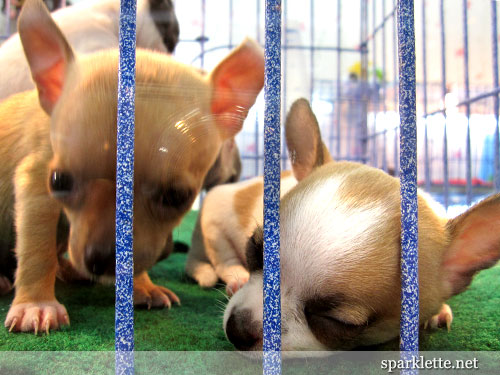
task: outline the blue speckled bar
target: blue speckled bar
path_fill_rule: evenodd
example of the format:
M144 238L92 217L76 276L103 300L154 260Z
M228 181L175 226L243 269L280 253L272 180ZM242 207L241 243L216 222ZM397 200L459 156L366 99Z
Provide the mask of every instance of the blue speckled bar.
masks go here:
M399 65L399 71L400 83L399 88L400 102L399 107L401 127L400 134L400 161L402 233L401 277L402 287L401 314L401 338L400 351L418 352L419 304L418 273L418 218L417 195L417 139L416 118L415 61L414 4L413 0L400 0L398 4Z
M133 190L134 160L135 74L136 16L136 0L121 0L120 13L120 30L119 39L120 52L118 96L117 149L116 226L116 299L115 328L116 374L134 374L133 352L134 348L133 303Z
M266 0L265 41L265 81L264 94L265 98L264 147L264 278L263 293L264 297L263 338L263 348L264 352L263 371L265 375L281 374L281 322L280 289L280 261L279 257L280 241L279 219L280 193L280 129L281 79L281 0Z

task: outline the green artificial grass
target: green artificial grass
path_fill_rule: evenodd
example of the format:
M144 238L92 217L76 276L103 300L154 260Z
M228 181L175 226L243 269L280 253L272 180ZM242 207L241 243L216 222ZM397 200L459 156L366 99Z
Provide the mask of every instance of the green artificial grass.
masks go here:
M150 275L153 281L174 291L181 298L182 306L174 306L170 309L135 309L135 350L140 351L232 351L233 347L225 337L222 327L222 315L226 299L223 285L211 290L203 290L185 275L184 268L186 254L175 253L151 269ZM56 293L59 301L65 305L70 315L71 326L62 330L36 336L28 333L8 333L7 329L0 329L0 351L114 351L114 287L101 285L86 286L65 284L58 282L56 286ZM491 269L483 271L477 276L468 290L448 301L454 314L454 319L450 333L443 329L435 331L422 331L420 335L420 349L427 351L500 351L500 264ZM189 243L197 212L191 212L174 234L174 239ZM3 323L13 297L12 293L0 298L0 319ZM362 350L398 350L398 339L386 344Z

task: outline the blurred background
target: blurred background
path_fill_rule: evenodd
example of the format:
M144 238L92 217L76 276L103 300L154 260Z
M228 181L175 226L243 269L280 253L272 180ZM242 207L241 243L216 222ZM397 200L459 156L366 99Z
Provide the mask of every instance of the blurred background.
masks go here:
M323 136L334 158L367 163L397 176L399 172L399 159L397 54L396 0L321 0L289 1L283 0L282 74L282 120L292 102L301 96L309 99L319 120ZM498 1L492 0L415 0L417 73L418 182L446 207L453 216L470 204L500 188L498 132L498 67L496 54L498 38L496 10ZM264 0L176 0L174 4L180 27L180 41L174 53L175 58L208 71L248 35L264 44ZM244 129L236 138L242 159L242 178L263 174L263 98L262 94L246 121ZM22 2L18 0L3 0L0 27L2 40L15 31L15 19ZM86 0L46 0L50 10ZM282 168L286 169L289 165L283 143Z

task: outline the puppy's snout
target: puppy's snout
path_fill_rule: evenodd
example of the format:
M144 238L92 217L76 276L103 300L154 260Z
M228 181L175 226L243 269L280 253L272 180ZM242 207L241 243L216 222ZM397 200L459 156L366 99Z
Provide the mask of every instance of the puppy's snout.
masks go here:
M105 275L115 275L115 248L114 244L110 245L87 245L85 249L85 253L84 257L85 265L88 271L93 274L97 276Z
M262 336L262 331L256 322L252 321L251 311L247 309L238 311L233 310L226 324L226 335L233 345L239 350L255 350L258 343Z

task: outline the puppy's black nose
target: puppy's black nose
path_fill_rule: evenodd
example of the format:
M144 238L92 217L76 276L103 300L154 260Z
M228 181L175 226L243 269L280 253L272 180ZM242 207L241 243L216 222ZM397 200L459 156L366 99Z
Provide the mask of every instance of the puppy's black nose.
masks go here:
M252 322L251 311L246 309L237 311L233 310L226 324L226 335L233 345L239 350L251 350L258 341L262 334L256 323Z
M88 271L97 276L100 276L105 274L110 275L114 275L115 271L115 266L116 262L115 257L115 249L114 244L109 246L87 245L85 249L84 259L85 265Z

